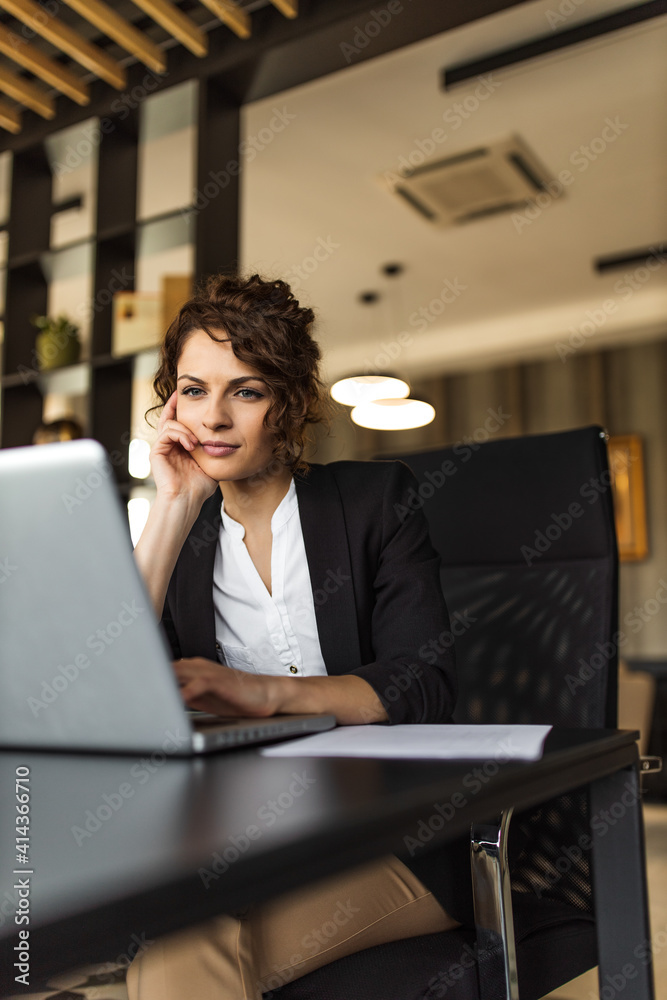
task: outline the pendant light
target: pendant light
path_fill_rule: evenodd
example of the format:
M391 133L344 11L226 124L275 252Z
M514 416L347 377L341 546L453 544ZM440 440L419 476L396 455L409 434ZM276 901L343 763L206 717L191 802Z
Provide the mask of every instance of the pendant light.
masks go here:
M330 392L334 400L345 405L355 406L378 399L400 398L407 397L410 391L409 383L388 373L372 375L352 375L337 381L331 388Z
M435 409L430 403L409 397L410 388L406 381L390 373L351 375L337 381L330 389L332 397L338 402L352 407L351 418L357 425L372 429L385 430L401 430L425 426L435 418ZM392 279L403 273L404 267L399 262L383 265L381 270L386 277ZM378 292L364 292L358 297L363 304L375 304L379 298ZM393 327L397 327L401 311L394 301Z
M435 410L432 405L424 401L411 398L386 398L358 404L351 412L351 418L354 423L363 427L380 430L401 430L421 427L430 423L435 418Z

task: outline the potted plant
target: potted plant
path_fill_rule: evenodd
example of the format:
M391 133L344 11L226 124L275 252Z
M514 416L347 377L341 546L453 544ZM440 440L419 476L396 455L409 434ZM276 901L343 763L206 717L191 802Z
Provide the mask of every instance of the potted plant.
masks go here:
M56 318L45 316L36 316L31 321L40 331L36 337L36 353L37 365L40 370L48 370L76 363L80 359L81 345L79 338L79 327L70 321L64 314Z

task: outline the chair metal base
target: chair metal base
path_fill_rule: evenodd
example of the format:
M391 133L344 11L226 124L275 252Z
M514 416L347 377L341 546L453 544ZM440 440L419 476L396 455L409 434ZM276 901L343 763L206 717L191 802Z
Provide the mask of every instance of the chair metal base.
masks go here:
M479 953L488 959L479 965L480 1000L498 1000L502 995L508 1000L519 1000L517 968L509 870L507 856L507 839L512 811L509 807L496 820L474 824L471 828L471 858L474 912Z

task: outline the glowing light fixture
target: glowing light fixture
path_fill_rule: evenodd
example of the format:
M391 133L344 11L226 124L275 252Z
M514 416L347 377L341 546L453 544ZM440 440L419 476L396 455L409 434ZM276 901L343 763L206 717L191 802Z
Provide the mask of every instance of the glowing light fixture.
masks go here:
M133 546L136 546L145 526L150 510L150 500L146 497L136 497L129 500L127 504L128 516L131 538Z
M408 398L387 398L366 402L358 405L351 411L351 418L353 422L362 427L381 430L399 430L420 427L428 424L435 418L435 409L429 403L419 400Z
M366 402L378 399L401 398L408 396L410 389L408 383L403 380L387 374L377 375L355 375L337 381L330 390L334 400L345 405L356 406Z
M129 447L129 472L132 477L136 479L144 479L150 476L151 470L149 457L150 453L150 446L147 441L140 439L131 439Z
M435 408L425 401L409 398L410 389L407 382L385 372L380 372L374 375L353 375L338 381L330 388L331 395L336 401L353 407L350 415L353 422L362 427L381 430L397 430L421 427L431 423L435 416ZM405 271L401 263L388 263L380 269L386 278L395 279ZM358 301L367 306L377 303L381 297L377 291L367 291L358 296ZM400 306L397 286L394 290L394 313L393 328L398 328L398 320L404 311ZM383 342L383 350L393 357L397 356Z

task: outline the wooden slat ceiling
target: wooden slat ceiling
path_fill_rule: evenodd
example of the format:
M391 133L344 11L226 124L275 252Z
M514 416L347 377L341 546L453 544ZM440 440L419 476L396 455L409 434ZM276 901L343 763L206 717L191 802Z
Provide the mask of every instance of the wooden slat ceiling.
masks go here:
M208 54L208 31L223 25L241 39L252 37L252 12L273 4L287 19L298 16L297 0L127 0L0 0L0 128L16 133L21 131L23 109L29 109L47 119L55 118L58 96L84 106L90 101L90 84L98 78L120 92L126 85L126 66L138 61L157 74L168 72L169 49L181 45L201 59Z

